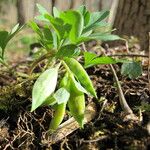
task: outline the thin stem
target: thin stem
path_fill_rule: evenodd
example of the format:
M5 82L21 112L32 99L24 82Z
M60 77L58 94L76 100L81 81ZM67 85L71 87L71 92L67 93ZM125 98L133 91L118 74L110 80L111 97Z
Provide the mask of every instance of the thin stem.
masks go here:
M62 63L69 74L73 74L72 73L66 63L62 60Z
M83 43L82 42L82 47L85 53L87 51L86 48L85 44Z
M108 55L106 56L117 57L148 57L146 58L150 57L148 55L134 54L115 54L113 55Z
M149 57L148 64L148 75L149 87L149 91L150 89L150 31L149 33L149 54L148 59Z
M116 82L118 90L120 103L122 109L125 113L129 114L133 114L133 112L127 103L122 90L121 87L121 86L118 79L116 72L113 66L114 65L109 64L111 65L109 65L112 72L114 76L114 78Z
M35 67L42 61L50 57L54 57L54 54L52 53L48 53L44 55L39 58L35 61L33 63L29 71L29 75L31 75Z

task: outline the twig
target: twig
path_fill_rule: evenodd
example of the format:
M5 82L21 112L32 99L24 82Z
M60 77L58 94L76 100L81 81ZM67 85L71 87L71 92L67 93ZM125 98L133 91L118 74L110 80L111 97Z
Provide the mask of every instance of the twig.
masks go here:
M67 136L79 128L79 125L78 124L73 117L71 118L65 122L61 124L59 128L51 135L50 136L47 132L45 139L44 138L42 143L44 143L42 144L47 143L47 141L51 143L52 144L56 143L61 140L65 137ZM96 113L96 107L94 103L90 103L87 107L85 113L85 121L84 119L85 124L89 122L95 117Z
M123 92L121 88L121 86L118 79L116 72L113 66L114 65L109 64L111 65L109 65L112 72L114 76L114 78L116 82L118 90L119 98L121 107L124 112L128 114L133 114L132 110L131 109L128 105L124 96Z
M146 55L134 54L115 54L113 55L108 55L106 56L117 57L144 57L148 58L150 56Z
M149 91L150 89L150 31L149 33L149 54L148 59L149 57L148 66L148 75L149 87Z
M82 140L83 143L91 143L103 140L109 138L108 135L105 135L101 136L95 139L89 140Z
M87 51L86 48L85 44L83 43L82 42L82 47L85 53Z
M119 96L119 100L121 107L125 114L124 121L132 120L137 121L138 119L133 113L133 112L127 103L127 102L124 96L121 86L119 82L119 80L117 76L116 72L112 64L109 64L111 70L113 74L115 81L117 85L117 88ZM105 52L105 49L104 51L104 55L107 56Z
M127 103L127 102L124 96L121 86L119 82L119 80L117 76L116 72L113 66L114 65L109 64L111 70L113 74L115 81L116 82L119 96L119 99L121 107L125 114L124 121L132 120L136 121L135 120L137 121L137 117L133 114L133 112ZM107 56L105 52L105 49L101 48L103 47L98 47L102 49L103 49L103 53L106 57Z

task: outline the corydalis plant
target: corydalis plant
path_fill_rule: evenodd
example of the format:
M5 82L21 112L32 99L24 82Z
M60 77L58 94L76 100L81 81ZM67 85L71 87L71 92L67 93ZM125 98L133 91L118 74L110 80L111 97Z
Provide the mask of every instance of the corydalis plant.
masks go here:
M48 69L42 73L35 83L33 88L32 95L32 106L31 111L33 111L40 106L44 105L53 106L55 110L54 116L50 124L50 130L53 131L57 128L62 121L65 114L66 106L68 106L70 113L75 119L79 124L82 128L84 123L85 99L84 94L87 94L91 96L97 97L96 93L91 80L85 70L82 66L76 59L79 55L82 55L81 51L79 46L84 42L92 40L114 40L121 39L116 35L112 35L110 31L105 32L94 33L96 28L100 28L106 26L105 18L109 15L109 11L104 11L91 13L87 10L85 6L81 6L78 10L59 11L54 6L53 11L53 16L48 13L41 5L37 4L40 14L40 15L35 18L43 22L44 24L42 29L38 27L37 23L33 21L29 23L33 30L38 34L39 40L42 46L47 50L47 54L43 56L39 59L40 61L44 59L53 60L53 65ZM86 55L86 64L87 60L91 60L91 54ZM110 63L114 61L112 58L106 63ZM58 73L61 76L58 80Z

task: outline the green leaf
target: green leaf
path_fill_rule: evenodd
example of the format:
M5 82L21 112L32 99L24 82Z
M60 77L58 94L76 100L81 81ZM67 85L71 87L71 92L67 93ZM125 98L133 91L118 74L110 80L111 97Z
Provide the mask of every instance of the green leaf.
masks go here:
M76 44L82 44L80 43L86 42L92 40L91 38L87 37L79 37L77 41L76 40Z
M53 95L49 96L44 102L43 104L42 102L42 106L52 106L56 104L57 102L55 98L54 99Z
M55 7L53 7L53 13L54 17L59 17L60 15L60 11Z
M33 111L44 103L49 96L53 93L56 87L58 72L58 68L51 68L47 70L40 75L40 76L36 81L33 87L32 94L32 106L31 111Z
M93 12L90 17L90 20L87 26L84 28L83 33L87 32L88 31L93 29L97 23L98 23L103 20L109 15L109 11L102 11L100 12Z
M19 26L19 24L15 25L14 27L9 34L8 39L8 41L14 37L24 26Z
M71 25L71 30L69 36L69 40L70 38L71 42L75 43L80 36L82 32L84 24L84 20L83 17L79 12L71 10L69 10L60 14L60 19L61 17L64 21L66 23Z
M7 39L9 34L7 31L0 31L0 47L2 48L2 52L5 48L7 43Z
M0 46L2 50L1 55L2 59L3 59L6 46L11 39L21 30L23 26L19 26L19 24L18 24L16 25L15 25L13 29L12 29L10 33L9 33L6 31L0 31Z
M75 89L72 91L76 91L78 93L87 93L85 94L89 95L89 91L88 93L87 91L80 83L79 81L78 83L72 74L71 79L72 83ZM72 86L72 88L73 88L73 87Z
M86 65L89 64L93 59L97 57L98 56L94 53L88 52L84 52L84 66L88 66Z
M45 19L44 15L46 14L50 14L48 12L44 7L37 3L36 5L40 14L40 15L35 17L35 19L42 21L46 21L47 22L49 20Z
M88 52L84 52L84 67L86 68L96 65L109 64L124 63L126 62L127 64L129 61L130 60L122 59L115 59L109 56L105 56L97 57L97 55L93 53Z
M85 26L89 23L90 19L90 13L83 4L82 6L80 6L77 10L81 13L84 18L84 26Z
M97 28L106 27L110 26L110 24L104 21L100 21L102 22L99 22L93 25L93 29Z
M123 64L121 68L121 74L126 75L130 76L128 77L132 79L136 78L142 74L142 68L140 62L136 62L132 61L134 62L124 63Z
M84 54L85 60L85 62L84 67L87 68L95 65L106 64L115 64L119 62L119 60L116 61L116 60L110 57L106 56L96 57L96 54L91 53L91 54L87 52Z
M45 39L51 41L53 41L52 32L51 31L48 27L44 27L43 31Z
M99 34L91 34L89 37L89 38L103 41L111 41L116 40L120 40L123 38L121 38L117 35L109 34L101 33L103 34L99 33L101 34L97 33Z
M71 45L66 45L61 47L58 51L56 55L56 57L69 57L78 56L80 53L80 49L78 48L79 47L73 44L69 44Z
M58 47L59 43L58 38L56 32L52 32L53 40L53 46L56 50Z
M32 21L31 20L28 24L32 29L33 30L41 37L42 37L42 33L40 29L36 23Z
M116 60L110 57L105 56L99 57L98 57L92 60L90 60L92 61L87 64L85 64L86 69L88 67L90 67L96 65L109 64L115 64L118 62Z
M87 91L93 96L97 98L97 96L91 80L90 79L89 75L87 73L80 63L76 60L73 58L69 58L65 57L64 60L67 65L71 71L76 77L77 79L86 90Z
M40 14L43 15L48 14L48 11L41 5L37 3L36 5Z
M58 104L65 103L69 100L70 94L66 89L62 87L63 88L58 89L54 94L53 96L56 100Z
M71 28L71 26L67 24L64 24L64 21L60 18L55 18L50 15L47 14L46 13L45 18L48 19L51 25L56 32L58 37L59 37L60 40L66 37L65 36L68 32L68 35Z

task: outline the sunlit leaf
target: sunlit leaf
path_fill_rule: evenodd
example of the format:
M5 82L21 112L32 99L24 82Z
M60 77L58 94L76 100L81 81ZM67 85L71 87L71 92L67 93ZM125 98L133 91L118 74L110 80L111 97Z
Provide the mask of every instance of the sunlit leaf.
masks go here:
M71 30L69 36L69 37L71 41L72 42L76 42L78 38L81 34L83 29L84 24L84 20L83 17L79 12L71 10L69 10L60 14L60 18L61 18L63 19L65 23L67 23L71 25Z
M55 7L53 7L53 13L54 17L59 17L60 15L60 11Z
M97 23L98 23L103 20L109 15L109 11L103 11L99 12L93 12L90 17L90 20L86 27L85 29L84 27L83 33L84 33L88 31L93 29Z
M93 59L97 57L98 56L94 53L88 52L84 52L84 66L88 66L86 65L89 64Z
M58 89L54 94L53 96L56 100L58 104L65 103L69 100L70 94L66 89L62 87L63 88Z
M33 111L44 103L49 96L53 93L56 87L58 72L58 68L51 68L47 70L40 75L40 76L36 81L33 87L32 94L32 106L31 111Z
M103 34L99 33L97 34L91 34L89 37L89 38L103 41L110 41L123 39L121 38L117 35L109 34Z
M83 4L82 6L80 6L77 10L81 13L84 18L84 26L85 26L89 23L90 19L90 13Z
M102 57L98 57L93 59L85 64L84 67L86 68L96 65L109 64L115 64L118 62L116 60L110 57L106 56L100 56Z
M41 5L37 3L36 5L40 14L42 15L47 14L49 14L47 10Z

